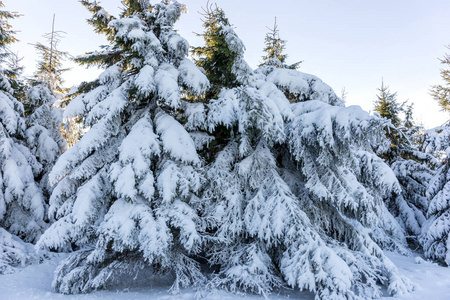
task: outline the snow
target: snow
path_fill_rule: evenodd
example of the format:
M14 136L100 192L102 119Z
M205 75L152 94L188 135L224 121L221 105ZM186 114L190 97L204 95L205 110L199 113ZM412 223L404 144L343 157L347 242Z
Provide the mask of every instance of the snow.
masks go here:
M207 78L201 71L193 62L188 59L183 59L180 63L178 68L179 74L179 78L185 85L191 89L194 95L198 96L206 92L210 85L210 84Z
M178 34L174 32L169 36L167 43L169 53L173 54L174 56L178 58L182 58L186 57L189 53L189 43L182 37Z
M17 112L15 111L14 110L14 105L12 99L2 92L0 92L0 120L3 126L5 126L7 130L10 134L14 134L16 131L19 117ZM23 112L23 107L22 110Z
M156 118L156 129L158 134L160 135L163 146L163 150L171 154L171 156L184 162L199 163L200 161L195 146L194 142L182 125L176 121L173 117L162 112L159 112Z
M166 63L162 63L160 67L156 73L154 78L156 83L158 95L162 100L175 109L179 106L180 102L179 93L178 80L177 82L178 76L178 70L171 65Z
M135 81L136 88L138 89L139 93L146 97L151 93L155 91L156 88L154 78L153 79L154 72L154 68L148 65L146 65L140 70L138 75L136 76Z
M241 54L245 51L245 47L243 42L239 38L232 27L230 26L223 26L221 33L225 35L225 39L230 50L231 51L237 54Z
M120 285L112 286L106 290L96 291L88 294L70 295L63 295L52 292L51 285L54 271L61 260L65 258L66 254L60 254L51 260L47 260L42 264L28 266L13 274L0 275L0 299L5 300L87 300L99 299L108 300L145 300L149 299L158 300L195 300L199 294L203 295L205 300L263 299L263 296L236 294L219 290L198 292L192 289L183 289L180 294L171 295L168 291L171 280L167 278L156 278L152 276L143 278L125 279ZM422 300L426 299L441 300L450 300L450 268L446 268L417 257L407 257L395 253L387 252L385 253L397 266L401 274L409 278L415 285L415 291L395 298L387 297L380 298L387 300L391 299L402 300ZM310 300L314 299L313 294L308 292L275 291L268 297L273 300L283 300L287 299Z

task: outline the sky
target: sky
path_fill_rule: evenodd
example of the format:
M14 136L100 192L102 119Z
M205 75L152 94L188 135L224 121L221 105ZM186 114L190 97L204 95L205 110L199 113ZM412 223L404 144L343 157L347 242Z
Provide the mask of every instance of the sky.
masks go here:
M450 1L446 0L338 0L209 0L222 8L246 47L246 61L255 69L263 57L264 39L276 16L281 38L287 41L288 64L303 60L299 70L317 76L333 88L340 97L345 87L347 105L358 105L368 111L373 110L373 103L382 81L396 94L399 102L408 101L414 104L414 117L417 123L423 124L426 129L439 126L449 119L449 114L442 112L436 102L429 94L430 86L442 83L439 70L444 67L438 59L450 52L445 46L450 44ZM11 47L22 57L26 75L33 75L38 57L31 43L44 42L42 35L51 30L53 13L56 15L55 29L65 33L58 50L69 51L74 57L98 49L100 45L108 44L103 36L95 34L86 20L91 14L76 0L3 0L8 10L20 13L21 17L11 22L20 41ZM200 11L207 5L207 0L185 0L188 11L175 26L191 46L202 46L203 40L195 34L203 31ZM94 68L86 69L68 61L67 66L73 69L64 75L68 87L96 78L100 71ZM120 0L104 0L100 2L112 15L117 15L121 8Z

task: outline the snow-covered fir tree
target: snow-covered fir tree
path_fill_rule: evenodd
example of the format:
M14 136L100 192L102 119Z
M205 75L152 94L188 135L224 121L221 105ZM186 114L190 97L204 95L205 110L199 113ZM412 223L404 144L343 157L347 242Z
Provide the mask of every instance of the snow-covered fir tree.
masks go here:
M154 272L171 272L175 273L174 290L190 284L200 284L204 279L199 266L191 257L201 249L202 239L197 229L198 217L195 207L199 205L196 196L204 180L198 169L201 163L192 138L175 117L182 103L180 98L187 93L200 95L208 89L209 83L205 75L187 58L189 45L172 27L185 7L176 1L166 1L151 5L149 1L126 0L120 18L111 17L96 1L81 1L93 14L91 21L96 32L106 33L111 45L78 59L82 62L107 67L89 91L81 94L71 101L65 110L68 116L83 115L89 129L78 142L61 156L50 174L50 180L56 184L50 199L50 215L58 219L39 240L38 247L62 250L77 250L58 266L53 284L55 290L62 293L78 293L100 288L119 279L122 273L135 275L146 266L152 266Z
M412 116L412 105L407 105L407 102L399 103L397 99L397 94L390 92L389 87L382 82L381 86L378 90L377 99L374 104L374 110L382 117L386 119L390 122L384 128L387 137L390 143L389 149L380 155L393 170L398 180L401 187L401 192L395 191L385 199L388 209L397 219L399 223L406 232L411 247L415 248L419 247L418 238L421 232L421 228L426 219L426 211L428 207L428 201L426 196L426 192L428 184L434 172L429 167L435 163L434 157L423 152L420 146L420 135L422 130L419 126L415 125ZM406 117L403 121L401 116L402 112Z
M450 155L450 125L447 121L444 125L428 131L426 136L425 145L427 152L434 153L440 160L440 165L430 183L427 192L429 203L427 214L428 218L423 227L420 239L426 257L431 258L450 266L450 240L449 236L450 230L450 163L449 159ZM434 98L440 105L443 110L449 111L450 80L449 76L450 72L449 68L441 70L441 76L444 81L442 85L433 86L432 94ZM450 55L446 54L444 58L441 62L450 66Z
M355 107L346 108L330 87L316 77L287 68L279 68L271 64L264 65L254 72L243 59L244 47L220 8L210 6L205 12L205 46L194 49L197 63L216 84L208 95L217 95L205 105L198 103L187 105L187 128L204 130L203 141L215 138L215 142L206 143L209 164L206 168L206 184L201 197L204 212L201 218L206 243L205 255L218 270L218 274L210 282L211 286L222 287L233 291L242 290L266 294L276 287L285 285L313 291L318 299L364 299L380 297L382 293L379 284L386 286L390 294L400 294L412 288L384 255L379 245L404 248L406 241L400 226L384 205L383 196L400 188L392 171L371 149L376 146L386 149L388 145L380 129L386 122ZM216 79L218 69L214 60L222 53L231 53L220 64L223 78L234 79L231 85ZM296 103L291 105L285 94L292 95Z
M1 9L0 14L0 274L12 272L14 266L26 264L35 259L32 246L23 242L34 242L41 234L46 225L45 221L46 207L41 190L35 181L35 176L40 172L42 168L24 141L25 122L23 117L24 111L23 105L13 96L22 93L14 91L14 88L22 87L14 69L8 69L8 60L12 55L8 45L16 41L13 31L8 21L18 15ZM4 7L4 3L0 0L0 8Z
M63 94L66 90L63 85L62 73L67 70L62 67L62 59L68 55L66 52L59 51L57 48L59 40L58 32L54 30L54 18L52 32L45 35L49 45L45 45L40 43L35 44L35 48L40 56L38 63L38 68L34 76L30 81L30 86L27 91L24 103L27 127L25 134L28 146L43 168L37 178L47 200L50 196L51 188L48 178L49 173L57 159L67 147L67 144L61 133L62 121L62 110L59 102L62 98Z
M449 244L450 220L450 166L448 158L450 153L450 125L447 123L443 125L427 131L424 145L427 151L437 156L440 160L440 165L428 186L427 193L429 204L427 212L428 219L423 226L420 241L424 250L425 256L436 260L450 266L450 248Z

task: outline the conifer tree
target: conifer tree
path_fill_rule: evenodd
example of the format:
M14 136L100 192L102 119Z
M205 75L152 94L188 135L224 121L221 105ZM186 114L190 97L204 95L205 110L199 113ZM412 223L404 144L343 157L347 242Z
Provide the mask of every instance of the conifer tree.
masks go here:
M68 56L67 52L58 51L59 36L59 32L54 30L55 16L53 16L52 31L45 35L49 45L39 43L35 44L36 51L40 54L40 58L37 70L34 76L30 81L31 86L27 90L24 103L27 125L27 129L25 133L28 146L38 161L42 166L42 170L36 178L43 190L46 199L48 199L51 192L48 175L55 162L62 152L68 146L61 133L62 127L62 110L60 107L60 101L66 91L63 85L62 73L66 71L62 66L62 59Z
M209 88L209 82L200 70L187 58L189 45L172 27L185 7L176 1L165 1L151 6L148 1L126 0L121 15L114 19L95 1L81 1L94 14L89 22L94 25L94 30L107 35L110 45L76 60L88 65L93 64L105 66L105 70L86 92L81 93L65 108L68 116L82 115L89 129L78 142L58 159L49 177L56 184L50 199L50 215L58 219L39 240L38 247L65 250L78 250L61 263L56 272L53 286L56 291L63 293L78 293L100 288L119 279L122 273L137 275L143 268L152 266L154 272L173 272L175 276L173 290L191 284L200 284L204 279L198 263L192 258L200 249L203 239L197 230L198 216L196 210L198 203L196 195L203 180L198 169L201 163L192 138L175 118L182 102L179 98L186 92L199 96Z
M193 47L192 52L195 64L204 70L211 84L211 88L205 97L209 99L216 97L220 91L221 87L233 88L239 85L236 75L232 71L233 63L237 58L237 53L232 51L227 45L226 36L223 29L232 26L222 9L218 7L209 4L203 10L202 16L205 34L197 34L205 39L205 45L201 47Z
M8 61L13 55L8 47L10 43L15 42L14 32L9 24L9 20L19 15L1 9L0 14L0 274L13 272L13 266L22 265L35 259L32 246L23 242L34 242L46 227L45 219L46 207L41 189L35 182L34 178L42 168L24 142L25 122L23 118L24 109L22 104L13 96L17 94L14 89L24 85L18 84L17 69L8 69ZM0 7L4 7L4 3L0 0Z
M274 28L268 28L269 30L265 37L265 47L263 51L267 54L263 57L263 61L259 66L268 65L272 65L278 68L298 69L302 61L289 65L286 64L287 54L284 54L285 47L286 41L280 38L278 28L275 17Z
M450 153L450 128L447 123L426 132L425 143L426 150L440 158L440 163L433 177L430 181L427 191L427 196L429 203L427 213L427 220L423 225L421 234L419 239L424 251L425 257L433 259L450 267L450 248L448 243L449 239L450 225L450 210L449 191L450 187L449 178L449 169L448 153Z
M397 127L400 126L400 117L399 115L403 108L403 104L399 104L397 100L397 93L390 92L389 87L384 85L384 81L383 80L380 88L378 88L379 94L376 95L377 99L374 104L374 108L376 112L378 112L380 116L389 120L390 120L393 125Z
M415 125L412 116L412 105L409 105L405 102L400 104L397 99L397 94L390 92L389 88L382 82L377 99L374 104L374 109L382 117L390 121L384 128L387 137L390 142L389 150L379 155L391 166L401 187L401 191L392 193L385 199L388 209L397 219L409 238L408 240L411 246L415 248L419 245L418 238L421 232L421 228L426 219L425 216L428 204L426 197L426 190L433 173L430 167L433 161L432 156L424 153L419 149L419 145L415 143L420 130L419 126ZM405 121L401 119L400 113L405 114Z
M203 130L204 140L215 139L219 149L206 167L205 187L201 196L204 213L201 218L203 234L209 237L204 252L210 263L219 269L209 284L228 289L251 291L265 295L278 286L284 285L313 291L318 299L352 299L380 297L381 293L377 283L387 286L390 294L401 294L411 288L375 242L400 248L405 246L405 238L398 224L383 204L383 195L399 188L398 183L387 165L372 152L372 146L386 144L380 130L385 123L355 107L345 108L332 89L315 76L268 64L253 72L243 58L244 46L219 8L209 7L206 11L206 24L217 24L213 31L207 25L203 35L206 46L197 49L209 50L208 57L219 57L221 53L232 52L219 64L229 66L221 71L224 78L233 78L233 86L217 79L212 98L207 98L207 104L191 103L185 111L187 116L186 128ZM212 60L203 65L204 56L196 61L215 82L216 63ZM216 130L220 125L230 133L226 139ZM214 48L209 45L211 40L221 39L220 47ZM296 98L291 102L301 102L290 105L286 93Z
M442 78L444 82L443 84L437 85L432 86L431 94L433 97L439 104L444 111L450 111L450 68L447 67L447 69L442 68L440 72ZM450 54L445 54L443 59L441 59L441 63L445 65L450 66ZM450 45L446 47L450 50Z
M62 78L63 73L69 70L68 68L63 68L63 60L69 58L68 52L58 50L62 35L61 37L62 32L55 30L55 15L53 15L52 31L43 35L47 42L46 44L36 43L34 47L41 57L38 63L34 78L34 85L41 83L46 83L53 94L63 94L67 92L67 89L63 87L64 82Z
M440 159L440 165L430 183L427 192L429 203L427 214L428 218L423 227L420 239L426 257L434 259L450 267L450 240L449 236L450 228L450 196L449 192L450 188L450 165L449 161L450 145L450 127L448 121L445 124L427 132L426 140L424 145L428 152L435 153ZM441 69L441 76L444 81L444 85L436 85L432 87L432 96L437 100L444 111L450 111L450 70ZM450 57L447 53L441 61L441 63L450 65Z

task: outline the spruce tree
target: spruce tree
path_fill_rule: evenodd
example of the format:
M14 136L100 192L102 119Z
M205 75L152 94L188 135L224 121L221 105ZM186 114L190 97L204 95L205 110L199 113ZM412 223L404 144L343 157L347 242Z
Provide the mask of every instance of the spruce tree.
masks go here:
M403 249L406 243L402 230L383 203L383 196L400 188L388 166L372 152L372 146L388 146L381 130L385 122L354 107L346 108L330 87L314 76L268 64L254 71L246 63L243 57L245 48L221 10L217 7L206 9L206 24L219 24L212 30L205 25L205 46L197 49L209 50L208 57L217 57L221 54L232 52L219 65L228 67L222 70L222 77L233 79L233 85L218 80L206 103L191 103L186 110L188 130L202 130L204 140L214 139L218 146L205 171L205 186L201 195L202 211L201 222L203 234L207 236L204 254L218 270L209 284L234 291L240 290L256 292L265 295L274 288L285 285L313 291L318 299L355 299L381 297L380 282L392 294L400 294L412 288L398 272L376 243L389 247ZM204 56L196 61L214 81L217 63L212 60L204 65ZM217 130L219 126L228 130L227 139ZM220 47L211 47L210 42L220 40ZM289 103L286 93L292 95L294 104ZM194 54L203 53L194 49Z
M444 82L443 84L437 85L432 86L431 93L434 99L438 102L441 107L443 111L450 111L450 68L447 67L447 69L440 69L441 76ZM445 65L450 66L450 54L445 54L443 59L441 59L441 63ZM450 50L450 45L446 47Z
M46 44L39 43L33 44L41 59L38 61L37 70L33 79L34 85L45 83L54 95L67 93L67 90L64 86L64 82L62 78L63 73L69 70L68 68L63 68L63 60L70 58L68 52L58 50L63 32L55 30L55 14L53 17L52 28L51 32L45 34Z
M268 28L269 30L265 37L265 48L262 50L267 54L263 57L263 61L259 66L268 65L272 65L278 68L298 69L302 61L289 65L286 64L287 54L283 53L285 49L286 41L281 39L279 33L278 27L276 21L275 17L274 28Z
M394 126L400 126L400 117L399 115L403 108L402 104L398 103L397 98L397 93L392 93L389 89L389 87L384 85L384 81L383 80L381 86L382 87L378 88L379 94L376 95L377 99L374 103L374 110L379 113L380 116L387 119L391 121Z
M42 193L34 178L43 169L24 142L25 121L23 117L24 109L22 103L13 96L21 93L16 90L23 86L17 76L17 68L9 69L8 59L14 59L8 45L16 41L13 30L8 22L19 15L1 9L0 14L0 274L13 272L13 267L22 265L34 261L35 257L32 245L23 242L34 242L46 227L45 219L46 207ZM4 7L4 3L0 0L0 7Z
M37 70L34 76L30 81L30 86L26 93L26 98L24 102L27 126L25 134L27 139L27 143L33 154L42 166L42 170L36 178L44 192L45 198L48 199L51 192L51 187L48 179L48 175L55 162L65 149L67 144L61 133L62 128L62 110L60 107L60 101L66 91L63 85L62 73L66 71L62 66L62 59L69 55L65 52L59 51L57 47L59 42L59 32L54 29L55 18L53 16L52 31L44 36L48 41L48 46L40 43L35 44L35 49L39 53L40 57Z
M440 160L440 165L430 183L427 192L429 203L427 214L428 218L423 227L420 239L426 257L434 259L450 267L450 240L449 236L450 228L450 164L449 160L450 146L450 127L447 121L445 124L427 132L426 140L424 145L428 152L435 153ZM436 85L432 87L432 96L437 100L444 111L450 111L450 76L449 78L450 70L441 69L441 76L444 81L444 85ZM441 61L441 63L450 65L450 57L447 53Z
M425 148L430 152L441 158L439 167L430 182L427 190L427 194L429 203L427 213L428 218L423 227L420 237L420 241L424 250L424 255L450 267L450 248L449 243L450 221L450 198L449 193L450 185L449 180L450 172L450 166L448 158L448 153L450 153L450 128L447 123L444 125L428 131L425 140Z
M378 90L379 92L376 96L377 98L374 102L374 111L378 113L382 118L389 120L391 125L385 127L386 136L389 140L391 142L389 150L383 153L382 157L390 164L400 155L400 151L399 147L404 143L404 137L401 130L396 129L402 126L401 121L400 114L403 110L404 103L399 103L397 99L397 93L392 93L387 85L386 87L383 80L381 86Z
M209 99L216 97L220 91L221 87L233 88L239 85L235 74L232 72L233 64L237 57L237 53L233 51L228 47L225 33L222 29L232 26L225 14L223 10L215 5L209 5L203 9L202 17L205 34L197 34L205 39L205 45L201 47L193 47L191 51L194 57L195 64L204 70L212 86L205 97Z
M421 232L421 228L426 219L425 216L428 204L426 197L426 190L433 173L430 167L433 161L433 157L422 152L418 143L418 136L421 130L419 126L415 125L412 116L412 105L398 102L396 93L392 93L383 81L381 86L378 90L377 99L374 104L374 109L382 117L391 122L383 128L390 143L389 149L380 155L392 168L401 187L401 191L394 192L385 199L386 204L389 210L397 219L408 237L408 241L413 248L418 248L418 237ZM405 114L405 119L402 121L401 114Z
M194 141L177 118L183 101L179 98L187 92L198 96L205 92L210 84L201 71L187 58L189 45L172 27L185 7L176 1L165 1L151 6L148 1L126 0L121 15L114 19L95 1L81 1L94 14L90 21L96 31L107 35L111 45L77 60L83 63L105 66L107 68L92 85L90 90L80 94L67 105L66 113L83 116L88 130L78 142L58 159L49 177L56 184L50 199L50 215L58 219L39 240L38 247L62 250L78 250L61 263L56 272L53 286L56 291L63 293L88 292L120 279L122 273L137 275L143 268L153 266L153 272L172 272L175 276L173 290L191 284L200 284L204 279L198 262L193 259L202 244L202 237L198 231L197 196L203 180L199 168L201 161L196 151Z

